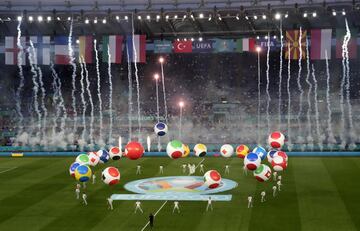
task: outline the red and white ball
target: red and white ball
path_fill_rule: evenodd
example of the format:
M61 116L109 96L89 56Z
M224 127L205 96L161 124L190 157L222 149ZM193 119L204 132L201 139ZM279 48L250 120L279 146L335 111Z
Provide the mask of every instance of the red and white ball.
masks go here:
M285 137L281 132L277 131L273 132L269 135L268 140L268 144L273 148L279 149L283 146L285 141Z
M283 151L277 151L274 155L273 157L280 156L284 158L287 163L288 161L288 155Z
M254 171L254 175L257 180L261 182L267 181L271 178L271 174L272 172L269 166L265 165L266 164L262 164Z
M100 158L97 154L96 152L90 152L88 153L89 161L89 165L91 166L95 166L99 163L100 159Z
M234 149L232 145L228 144L225 144L221 146L220 153L222 156L227 158L231 157L234 153Z
M276 171L282 171L286 169L287 167L287 161L281 156L275 156L272 160L271 164L275 172Z
M109 151L110 158L113 160L119 160L121 158L122 154L122 152L120 148L116 146L114 146L110 148Z
M106 167L102 172L102 180L105 184L110 185L114 185L118 183L120 179L120 173L118 169L114 167Z
M221 182L221 176L218 171L214 170L208 170L204 175L204 179L205 183L204 183L207 187L212 189L215 188L219 187L219 186Z

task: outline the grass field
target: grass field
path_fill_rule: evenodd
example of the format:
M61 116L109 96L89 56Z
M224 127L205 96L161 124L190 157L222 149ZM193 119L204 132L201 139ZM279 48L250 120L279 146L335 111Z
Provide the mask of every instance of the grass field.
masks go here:
M230 164L230 174L224 177L234 180L239 184L237 188L221 194L231 193L233 197L232 202L214 202L214 212L205 212L206 202L180 202L181 214L172 214L173 205L170 201L161 209L156 217L154 230L174 230L178 231L205 230L221 231L232 230L360 230L360 158L322 158L299 157L290 159L289 167L283 175L283 189L275 199L271 195L271 188L274 182L258 183L251 174L244 176L242 170L242 160L237 158L226 159L220 158L206 158L204 162L206 169L217 169L222 173L226 164ZM106 198L113 193L129 193L122 188L125 183L137 179L158 176L158 168L161 163L164 167L165 175L182 175L180 165L184 163L198 163L202 159L192 158L173 160L166 158L145 158L135 161L124 159L106 164L119 167L121 174L121 183L113 187L105 186L100 179L101 166L96 167L97 181L95 185L88 184L87 190L89 206L82 205L80 200L76 200L74 191L75 183L68 173L68 166L73 162L74 158L0 158L0 231L21 230L33 231L68 230L85 231L94 230L141 230L147 222L149 213L158 211L164 201L143 201L142 206L145 214L134 214L134 201L114 201L114 211L107 210ZM247 197L250 193L255 199L253 209L247 209ZM261 190L266 190L267 194L266 203L260 203L260 194ZM137 163L143 166L143 174L139 176L135 175Z

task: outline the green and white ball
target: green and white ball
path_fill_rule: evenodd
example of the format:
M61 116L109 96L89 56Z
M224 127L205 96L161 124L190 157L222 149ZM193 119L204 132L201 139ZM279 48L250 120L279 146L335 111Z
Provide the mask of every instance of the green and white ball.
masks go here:
M271 178L272 172L270 167L264 164L261 164L253 173L256 179L261 182L267 181Z
M182 157L184 150L182 142L178 140L171 140L167 145L166 151L169 157L173 159L176 159Z
M75 162L79 163L81 165L88 165L90 164L90 160L88 155L86 154L81 154L77 156Z

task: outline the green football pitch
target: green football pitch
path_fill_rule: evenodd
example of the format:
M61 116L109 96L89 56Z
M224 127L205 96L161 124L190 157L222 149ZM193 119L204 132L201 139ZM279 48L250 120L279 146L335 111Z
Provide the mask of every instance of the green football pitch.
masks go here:
M211 157L204 159L205 170L216 169L226 178L236 181L239 185L234 189L221 194L233 194L232 202L213 202L214 211L206 212L206 202L180 202L181 214L172 213L173 204L170 200L161 208L163 201L142 201L143 213L134 214L134 201L114 201L114 211L107 210L106 198L115 193L129 193L123 187L125 183L133 180L158 176L159 164L164 166L164 176L182 175L180 165L184 163L199 163L201 158L188 158L173 160L166 158L153 157L132 161L124 158L118 161L95 167L97 182L93 185L89 182L86 190L88 197L88 206L83 205L75 196L75 181L69 176L68 168L75 158L28 158L0 158L0 231L22 230L31 231L74 230L78 231L101 230L141 230L147 222L149 213L158 212L153 230L200 231L212 230L216 231L237 230L360 230L360 158L326 158L296 157L290 158L289 167L282 175L283 190L273 199L271 190L273 181L263 183L257 182L250 172L247 177L243 175L242 167L243 161L237 158L228 159ZM101 169L106 166L114 166L119 168L121 173L121 182L117 185L110 187L102 183L100 179ZM247 195L254 195L254 208L247 209ZM265 204L260 202L260 193L265 189L267 193ZM142 166L143 175L135 175L137 163ZM224 176L224 168L226 164L230 165L230 174Z

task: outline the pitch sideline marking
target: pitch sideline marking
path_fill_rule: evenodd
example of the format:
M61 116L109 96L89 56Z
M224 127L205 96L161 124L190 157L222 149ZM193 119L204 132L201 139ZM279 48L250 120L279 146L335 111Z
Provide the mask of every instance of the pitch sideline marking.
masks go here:
M17 168L18 167L14 167L10 168L0 172L0 174L3 173L10 171Z
M158 214L158 213L164 206L168 201L165 201L159 209L155 212L154 217ZM145 226L140 230L143 231L144 231L147 226L148 226L150 222L148 221Z
M165 201L161 206L156 212L154 215L154 217L156 216L168 201ZM141 230L142 231L144 231L147 226L148 226L150 222L148 221L145 225ZM196 171L196 168L206 159L204 158L196 165L195 169Z

